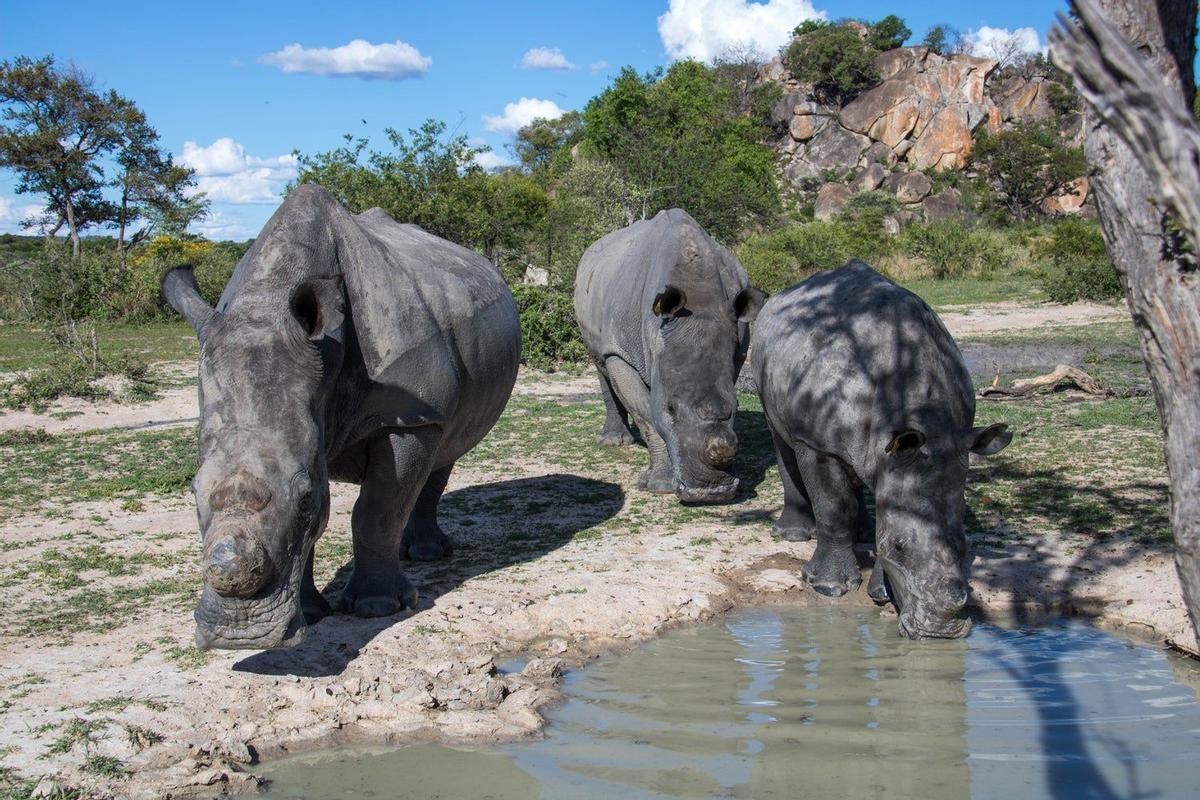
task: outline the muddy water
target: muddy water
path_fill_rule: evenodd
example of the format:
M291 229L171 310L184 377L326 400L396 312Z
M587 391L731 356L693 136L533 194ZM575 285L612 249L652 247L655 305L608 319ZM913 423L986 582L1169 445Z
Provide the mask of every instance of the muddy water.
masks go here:
M273 798L710 798L1089 798L1200 797L1200 709L1194 691L1196 666L1081 625L1067 624L1020 631L978 625L967 641L910 643L897 637L894 621L868 609L799 608L739 612L708 626L676 632L625 656L595 664L567 678L568 702L551 712L545 740L476 750L424 745L388 750L351 749L303 756L267 765Z

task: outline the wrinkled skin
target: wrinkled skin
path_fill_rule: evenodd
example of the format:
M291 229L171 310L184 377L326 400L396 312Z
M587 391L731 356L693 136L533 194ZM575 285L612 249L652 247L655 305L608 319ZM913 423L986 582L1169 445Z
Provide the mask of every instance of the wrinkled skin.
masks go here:
M401 570L401 558L429 560L449 556L452 543L437 524L437 505L455 460L481 440L501 413L515 382L519 352L519 328L514 301L493 267L484 258L409 225L398 225L377 208L353 217L321 188L307 184L292 191L237 267L215 310L202 300L189 270L176 269L164 276L164 297L193 325L200 340L200 466L193 485L203 543L203 590L195 615L199 647L285 648L300 642L306 627L332 610L313 583L313 551L328 518L330 478L362 484L352 517L354 566L340 602L343 610L363 616L385 616L415 603L418 595Z
M817 536L817 549L804 570L804 577L818 592L837 597L862 583L853 547L864 514L862 488L875 492L877 557L868 592L879 602L894 601L899 611L899 632L911 638L951 638L965 636L970 626L963 613L968 597L969 550L963 529L964 493L970 453L991 456L1012 440L1005 424L974 428L974 390L958 347L927 304L857 260L837 270L820 274L771 298L760 313L752 343L752 366L774 442L785 493L784 510L775 528L787 539L804 540Z
M632 415L647 445L652 463L639 479L639 487L656 493L674 493L684 502L711 503L731 501L739 484L732 473L738 445L733 425L736 408L735 381L747 354L748 328L766 296L748 285L745 271L731 254L711 239L690 216L674 208L603 237L584 254L576 276L575 309L585 343L597 369L606 410L606 422L597 439L604 445L625 445L635 441L628 422Z

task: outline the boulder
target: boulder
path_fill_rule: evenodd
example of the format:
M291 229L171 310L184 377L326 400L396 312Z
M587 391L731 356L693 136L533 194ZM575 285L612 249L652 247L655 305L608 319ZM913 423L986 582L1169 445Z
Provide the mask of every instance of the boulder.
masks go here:
M865 161L869 164L875 163L881 165L886 168L892 167L897 161L898 157L893 148L881 142L874 142L864 155Z
M881 221L881 226L884 233L890 236L895 236L899 234L901 229L901 225L899 219L893 215L887 215Z
M921 64L928 55L928 47L905 47L892 49L879 54L874 60L874 65L879 72L883 80L887 80L902 71Z
M905 204L917 203L928 195L932 187L932 180L926 175L920 172L910 172L897 177L893 190L898 201Z
M857 133L866 134L872 129L880 118L887 114L896 106L911 98L912 94L909 84L900 78L886 81L861 95L843 108L840 115L840 120L843 126Z
M948 169L960 169L964 167L970 154L972 145L971 132L967 124L967 115L961 106L947 106L937 113L917 140L907 155L907 159L913 168L919 170L931 168L940 171Z
M817 195L814 208L814 215L817 220L829 222L838 214L852 196L850 189L843 184L830 182L821 186Z
M851 191L856 194L863 192L872 191L878 188L888 176L887 170L881 165L877 163L870 163L849 185Z
M798 141L806 141L812 138L816 132L814 122L814 117L810 115L795 115L790 118L789 130L789 134L792 139Z
M804 96L798 93L787 93L782 96L780 100L776 102L772 108L771 115L771 119L774 124L783 126L789 124L796 111L797 106L801 104L804 100Z
M777 55L769 62L759 67L758 74L758 80L761 82L778 81L782 82L786 77L786 71L782 64L782 60L781 56Z
M1049 100L1049 85L1054 82L1035 81L1031 82L1018 78L1010 87L1006 87L999 104L1002 119L1007 122L1020 121L1039 121L1051 118L1054 112Z
M1087 178L1080 178L1070 184L1064 192L1047 198L1043 201L1042 206L1044 212L1051 215L1066 215L1078 213L1084 207L1089 191L1089 183Z
M816 179L820 177L821 171L812 164L800 158L796 158L783 169L783 176L788 183L794 186L800 186L805 183Z
M936 194L925 197L922 203L922 211L927 222L935 222L958 217L961 213L961 194L957 189L950 187Z
M549 274L548 270L532 265L527 265L522 282L526 285L547 286L549 282Z
M848 174L858 163L861 156L871 143L867 137L848 130L833 121L819 129L799 156L814 167L819 173L827 169L841 176Z

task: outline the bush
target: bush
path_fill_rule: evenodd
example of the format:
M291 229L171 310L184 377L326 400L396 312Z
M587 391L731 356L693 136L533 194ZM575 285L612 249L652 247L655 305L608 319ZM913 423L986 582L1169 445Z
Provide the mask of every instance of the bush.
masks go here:
M1068 146L1057 129L1048 123L1015 123L1013 128L990 134L985 126L980 127L972 157L972 166L988 179L997 190L1011 216L1018 221L1041 213L1041 204L1047 198L1066 189L1070 183L1086 173L1087 167L1082 149Z
M947 220L938 222L913 224L902 231L900 238L900 246L905 255L925 261L933 278L942 278L969 275L984 277L993 275L1004 268L1009 261L1005 246L987 232L969 228L959 221Z
M521 339L521 362L527 366L550 371L559 366L584 362L588 358L576 320L572 296L564 292L533 285L518 285L512 287L520 319Z
M1122 287L1107 252L1099 226L1095 223L1079 219L1071 219L1056 223L1048 240L1039 246L1039 255L1043 258L1042 287L1053 302L1068 303L1080 300L1108 300L1122 296Z
M824 25L811 28L797 36L783 53L783 64L798 81L813 84L814 93L823 101L844 104L880 82L881 76L873 61L878 52L865 41L856 30L847 25Z
M775 293L792 285L819 271L837 268L853 258L858 258L871 262L877 259L886 245L882 237L876 239L864 238L856 234L854 226L841 222L822 222L818 221L772 231L752 236L736 248L736 254L748 273L751 284L769 293Z

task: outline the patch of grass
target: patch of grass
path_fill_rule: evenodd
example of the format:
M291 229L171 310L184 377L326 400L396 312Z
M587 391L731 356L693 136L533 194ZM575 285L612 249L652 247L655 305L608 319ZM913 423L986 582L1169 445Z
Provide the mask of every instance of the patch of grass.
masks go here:
M81 766L81 770L88 773L109 778L124 778L130 774L123 761L115 757L97 754L93 754L86 757Z
M190 670L197 669L205 665L210 659L210 652L191 645L184 646L180 645L168 637L161 637L157 641L162 647L162 654L182 670Z
M39 788L40 780L21 777L16 771L8 767L0 766L0 800L33 800L35 790ZM39 794L38 800L81 800L83 794L77 789L56 782L49 794Z
M131 746L140 751L148 748L158 743L162 742L164 737L160 734L147 728L135 725L127 724L124 727L127 738Z
M198 356L198 344L194 331L181 319L143 324L96 323L96 333L106 352L114 359L135 358L148 363L163 361L195 361ZM48 367L53 361L56 355L48 342L49 327L18 323L0 323L0 372L12 372Z
M97 733L107 727L112 722L107 719L85 719L76 717L68 721L62 726L58 735L47 749L47 754L61 754L69 752L79 745L89 746L95 742Z
M1047 299L1035 278L1021 275L1006 275L1002 278L991 279L978 277L930 278L920 278L900 281L901 285L919 296L935 310L950 306L985 306L991 303L1010 301L1033 303Z

